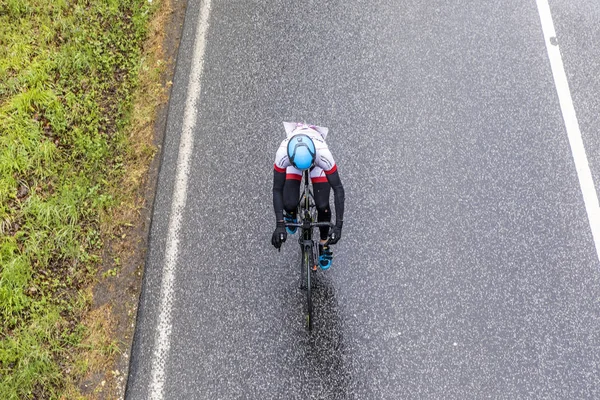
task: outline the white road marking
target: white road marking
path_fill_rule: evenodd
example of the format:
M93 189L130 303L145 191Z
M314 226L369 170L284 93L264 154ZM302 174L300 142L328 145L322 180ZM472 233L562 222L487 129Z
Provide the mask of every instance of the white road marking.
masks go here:
M561 109L567 132L586 209L598 258L600 262L600 207L584 146L569 87L563 63L549 6L547 0L536 0L548 54Z
M178 153L177 167L167 238L162 277L157 332L152 361L151 380L149 390L149 398L153 400L163 400L165 377L165 365L167 361L170 346L171 328L171 315L173 303L174 282L178 257L179 237L183 213L186 205L188 179L190 171L190 160L194 145L194 131L197 119L197 106L201 88L201 81L205 49L206 33L208 29L208 20L210 12L210 0L203 0L196 29L195 41L183 120L183 124Z

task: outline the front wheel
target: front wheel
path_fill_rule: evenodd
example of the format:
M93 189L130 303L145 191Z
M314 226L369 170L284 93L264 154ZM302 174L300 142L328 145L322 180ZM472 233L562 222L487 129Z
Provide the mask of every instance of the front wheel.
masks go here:
M304 247L302 260L303 264L303 270L305 274L306 282L307 308L306 318L308 329L312 331L313 325L313 314L312 293L311 276L312 264L310 258L310 252Z

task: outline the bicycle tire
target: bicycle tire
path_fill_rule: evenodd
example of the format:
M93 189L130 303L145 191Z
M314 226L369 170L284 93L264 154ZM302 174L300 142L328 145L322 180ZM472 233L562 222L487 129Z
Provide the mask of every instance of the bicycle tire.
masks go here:
M306 320L309 331L312 331L314 318L313 312L312 293L311 273L312 267L310 260L310 254L305 247L303 251L303 259L304 269L306 276L306 285L307 305L307 309Z

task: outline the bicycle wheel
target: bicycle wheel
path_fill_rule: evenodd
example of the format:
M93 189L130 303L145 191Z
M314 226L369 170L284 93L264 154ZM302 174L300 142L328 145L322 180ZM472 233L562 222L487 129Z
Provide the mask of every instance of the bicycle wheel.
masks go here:
M312 264L310 258L310 253L306 247L304 247L303 254L303 269L305 273L306 277L306 284L307 306L307 313L306 318L309 331L313 329L313 321L314 319L313 314L312 293L311 276Z

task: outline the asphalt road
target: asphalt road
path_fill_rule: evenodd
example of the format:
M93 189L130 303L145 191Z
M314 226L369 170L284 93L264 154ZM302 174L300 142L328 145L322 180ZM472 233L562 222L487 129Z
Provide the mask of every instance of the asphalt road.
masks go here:
M189 1L172 95L126 398L147 399L153 394L152 369L158 362L165 364L164 399L587 399L600 398L600 267L559 104L535 1L291 1L212 1L186 206L183 214L175 274L168 356L154 359L166 240L194 36L200 1ZM317 317L312 335L306 331L302 314L304 295L299 289L299 250L293 236L279 253L269 245L274 223L271 192L274 153L285 135L281 121L304 121L330 127L328 140L346 190L346 214L342 240L335 248L334 266L320 277L316 303ZM556 0L549 3L596 189L600 180L600 3L594 0Z

